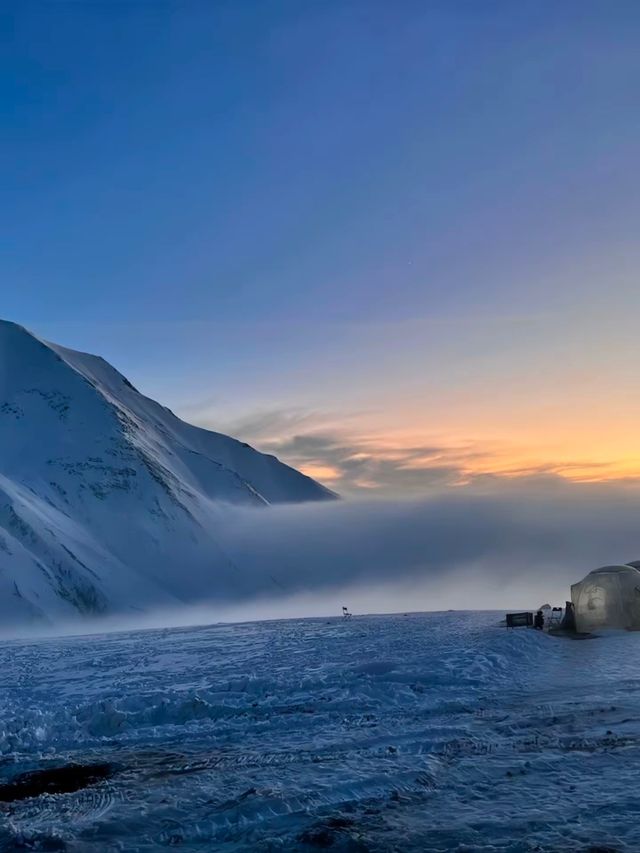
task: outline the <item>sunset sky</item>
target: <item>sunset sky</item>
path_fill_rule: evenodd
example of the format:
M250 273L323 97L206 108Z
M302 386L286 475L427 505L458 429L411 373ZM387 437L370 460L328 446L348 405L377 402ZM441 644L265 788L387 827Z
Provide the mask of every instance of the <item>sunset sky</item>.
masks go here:
M146 393L195 423L231 433L300 467L345 495L412 495L471 482L491 484L493 475L591 480L640 477L640 166L640 4L634 0L341 2L194 2L7 3L3 8L1 177L3 189L0 316L22 323L45 338L103 355Z

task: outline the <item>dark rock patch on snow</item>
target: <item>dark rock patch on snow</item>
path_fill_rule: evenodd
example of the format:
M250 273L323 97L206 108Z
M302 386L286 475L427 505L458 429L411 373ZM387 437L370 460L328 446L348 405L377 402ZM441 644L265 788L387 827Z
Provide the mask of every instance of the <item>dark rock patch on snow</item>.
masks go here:
M0 802L13 802L41 796L72 793L112 777L114 770L113 766L107 763L98 763L85 765L76 764L30 771L19 774L8 782L0 785Z

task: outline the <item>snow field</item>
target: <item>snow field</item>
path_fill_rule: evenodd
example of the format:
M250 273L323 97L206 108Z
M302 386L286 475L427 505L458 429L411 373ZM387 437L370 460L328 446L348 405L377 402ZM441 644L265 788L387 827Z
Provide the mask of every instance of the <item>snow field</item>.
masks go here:
M638 635L624 634L583 642L564 641L529 631L508 632L497 626L499 614L445 613L243 624L1 644L0 783L25 770L56 764L108 761L115 767L112 779L77 792L0 805L1 841L8 851L17 840L63 844L68 851L153 850L178 844L185 850L308 850L330 841L335 850L586 851L595 844L621 850L640 850L639 799L632 784L640 755L640 678L634 659Z

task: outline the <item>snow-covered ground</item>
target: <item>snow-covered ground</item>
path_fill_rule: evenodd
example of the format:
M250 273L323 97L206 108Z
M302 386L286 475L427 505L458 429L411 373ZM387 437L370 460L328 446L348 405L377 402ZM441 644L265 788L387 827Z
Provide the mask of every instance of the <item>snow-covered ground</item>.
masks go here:
M248 623L0 644L0 787L24 771L73 763L108 762L112 777L80 791L0 803L0 850L147 851L175 845L184 850L258 851L331 849L338 851L582 851L601 849L640 850L640 801L636 785L640 748L640 635L621 634L585 641L568 641L529 630L507 632L496 613L440 613Z

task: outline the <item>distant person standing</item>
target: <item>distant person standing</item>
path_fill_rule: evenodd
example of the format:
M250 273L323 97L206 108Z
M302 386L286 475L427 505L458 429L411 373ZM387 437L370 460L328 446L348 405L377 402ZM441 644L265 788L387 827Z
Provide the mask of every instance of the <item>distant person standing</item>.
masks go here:
M544 616L542 610L538 610L534 618L534 628L539 630L543 630L544 626Z

